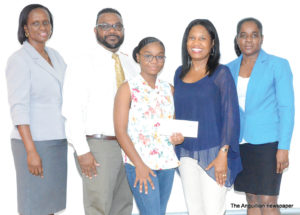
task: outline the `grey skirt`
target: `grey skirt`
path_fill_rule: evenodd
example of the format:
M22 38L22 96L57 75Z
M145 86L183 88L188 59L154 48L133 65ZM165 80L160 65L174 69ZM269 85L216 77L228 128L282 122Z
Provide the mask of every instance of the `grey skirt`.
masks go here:
M34 142L38 153L41 156L44 173L44 177L43 179L37 176L33 176L28 170L27 161L27 154L22 140L12 139L11 143L15 166L16 171L17 185L18 212L23 215L45 215L55 213L66 208L66 195L67 173L67 153L68 147L66 139L59 140L37 141Z

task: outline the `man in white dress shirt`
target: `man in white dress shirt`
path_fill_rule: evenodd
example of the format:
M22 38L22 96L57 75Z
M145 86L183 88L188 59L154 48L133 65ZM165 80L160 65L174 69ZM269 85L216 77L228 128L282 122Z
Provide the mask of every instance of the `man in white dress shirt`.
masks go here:
M63 114L66 118L66 131L68 140L74 147L76 151L75 158L78 170L82 176L83 186L83 194L85 214L90 215L130 215L132 211L132 194L128 184L124 167L122 160L120 147L115 136L113 122L113 110L114 98L119 84L117 71L117 67L122 67L126 80L130 79L137 74L137 68L132 59L118 50L124 39L124 31L121 14L113 8L105 8L98 13L96 25L94 29L98 44L93 52L81 58L68 68L70 71L66 77L64 90Z

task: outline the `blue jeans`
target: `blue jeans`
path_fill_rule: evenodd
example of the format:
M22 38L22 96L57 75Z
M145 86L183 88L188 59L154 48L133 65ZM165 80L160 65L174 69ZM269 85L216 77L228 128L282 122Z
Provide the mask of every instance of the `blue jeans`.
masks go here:
M153 191L149 183L148 184L148 194L145 194L144 189L142 193L139 192L139 184L135 188L133 187L136 177L135 167L129 164L125 164L126 173L130 187L141 215L165 215L167 206L167 203L169 199L173 183L174 177L174 173L175 169L157 170L153 170L157 177L150 176L155 188Z

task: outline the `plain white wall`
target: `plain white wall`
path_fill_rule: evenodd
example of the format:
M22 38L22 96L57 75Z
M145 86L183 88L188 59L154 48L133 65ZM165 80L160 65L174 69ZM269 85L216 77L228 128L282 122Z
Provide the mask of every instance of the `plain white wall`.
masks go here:
M16 189L15 172L10 145L9 134L12 127L8 109L5 78L5 69L7 58L20 47L17 38L18 16L23 7L31 3L39 3L48 7L54 16L54 33L47 45L59 51L67 63L72 61L74 56L87 49L96 45L93 29L98 11L105 7L114 7L122 14L125 27L125 42L121 48L130 55L133 49L141 39L147 36L155 36L162 40L166 47L167 60L161 77L172 82L175 69L181 64L181 42L184 30L190 21L197 18L205 18L210 19L218 30L221 46L221 63L227 63L236 57L233 48L233 39L235 35L236 25L240 19L251 16L258 18L262 22L264 29L264 41L263 48L268 52L285 58L289 60L294 76L295 99L297 103L298 97L300 76L298 72L300 67L298 50L300 50L299 39L299 23L300 17L296 0L275 0L271 1L255 0L248 1L236 0L219 1L215 0L202 1L198 0L171 1L153 0L125 0L88 0L82 1L42 0L38 1L18 0L5 1L0 2L0 72L0 135L1 139L0 174L1 181L0 186L1 193L0 198L1 211L7 214L16 214ZM279 204L292 204L300 209L300 203L298 183L300 178L299 167L296 166L300 161L298 154L300 150L299 141L299 116L297 112L299 108L296 102L296 110L295 126L290 155L290 168L283 175ZM68 188L67 209L61 214L83 214L81 181L75 167L71 148L69 148ZM168 212L180 212L186 210L180 182L180 179L176 176L168 208ZM245 203L244 195L236 194L231 190L227 197L227 209L232 210L231 203Z

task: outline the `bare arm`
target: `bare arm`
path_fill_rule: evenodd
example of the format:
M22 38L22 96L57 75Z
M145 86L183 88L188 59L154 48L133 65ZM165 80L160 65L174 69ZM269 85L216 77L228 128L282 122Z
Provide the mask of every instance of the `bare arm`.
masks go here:
M17 127L20 135L24 144L27 154L27 159L28 169L30 173L36 176L40 176L42 178L44 177L43 174L42 160L41 159L38 153L37 153L35 145L31 135L31 133L29 125L18 125Z
M170 84L169 84L171 88L172 95L174 95L174 86Z
M128 83L124 83L119 88L115 98L114 109L114 125L116 136L120 145L126 154L136 167L136 179L134 185L135 188L139 181L139 189L141 193L143 189L143 183L144 185L146 194L148 193L148 189L147 180L154 190L154 186L149 174L155 176L154 172L146 165L145 165L143 161L137 152L130 138L127 133L127 129L129 114L130 105L131 99L129 85Z

